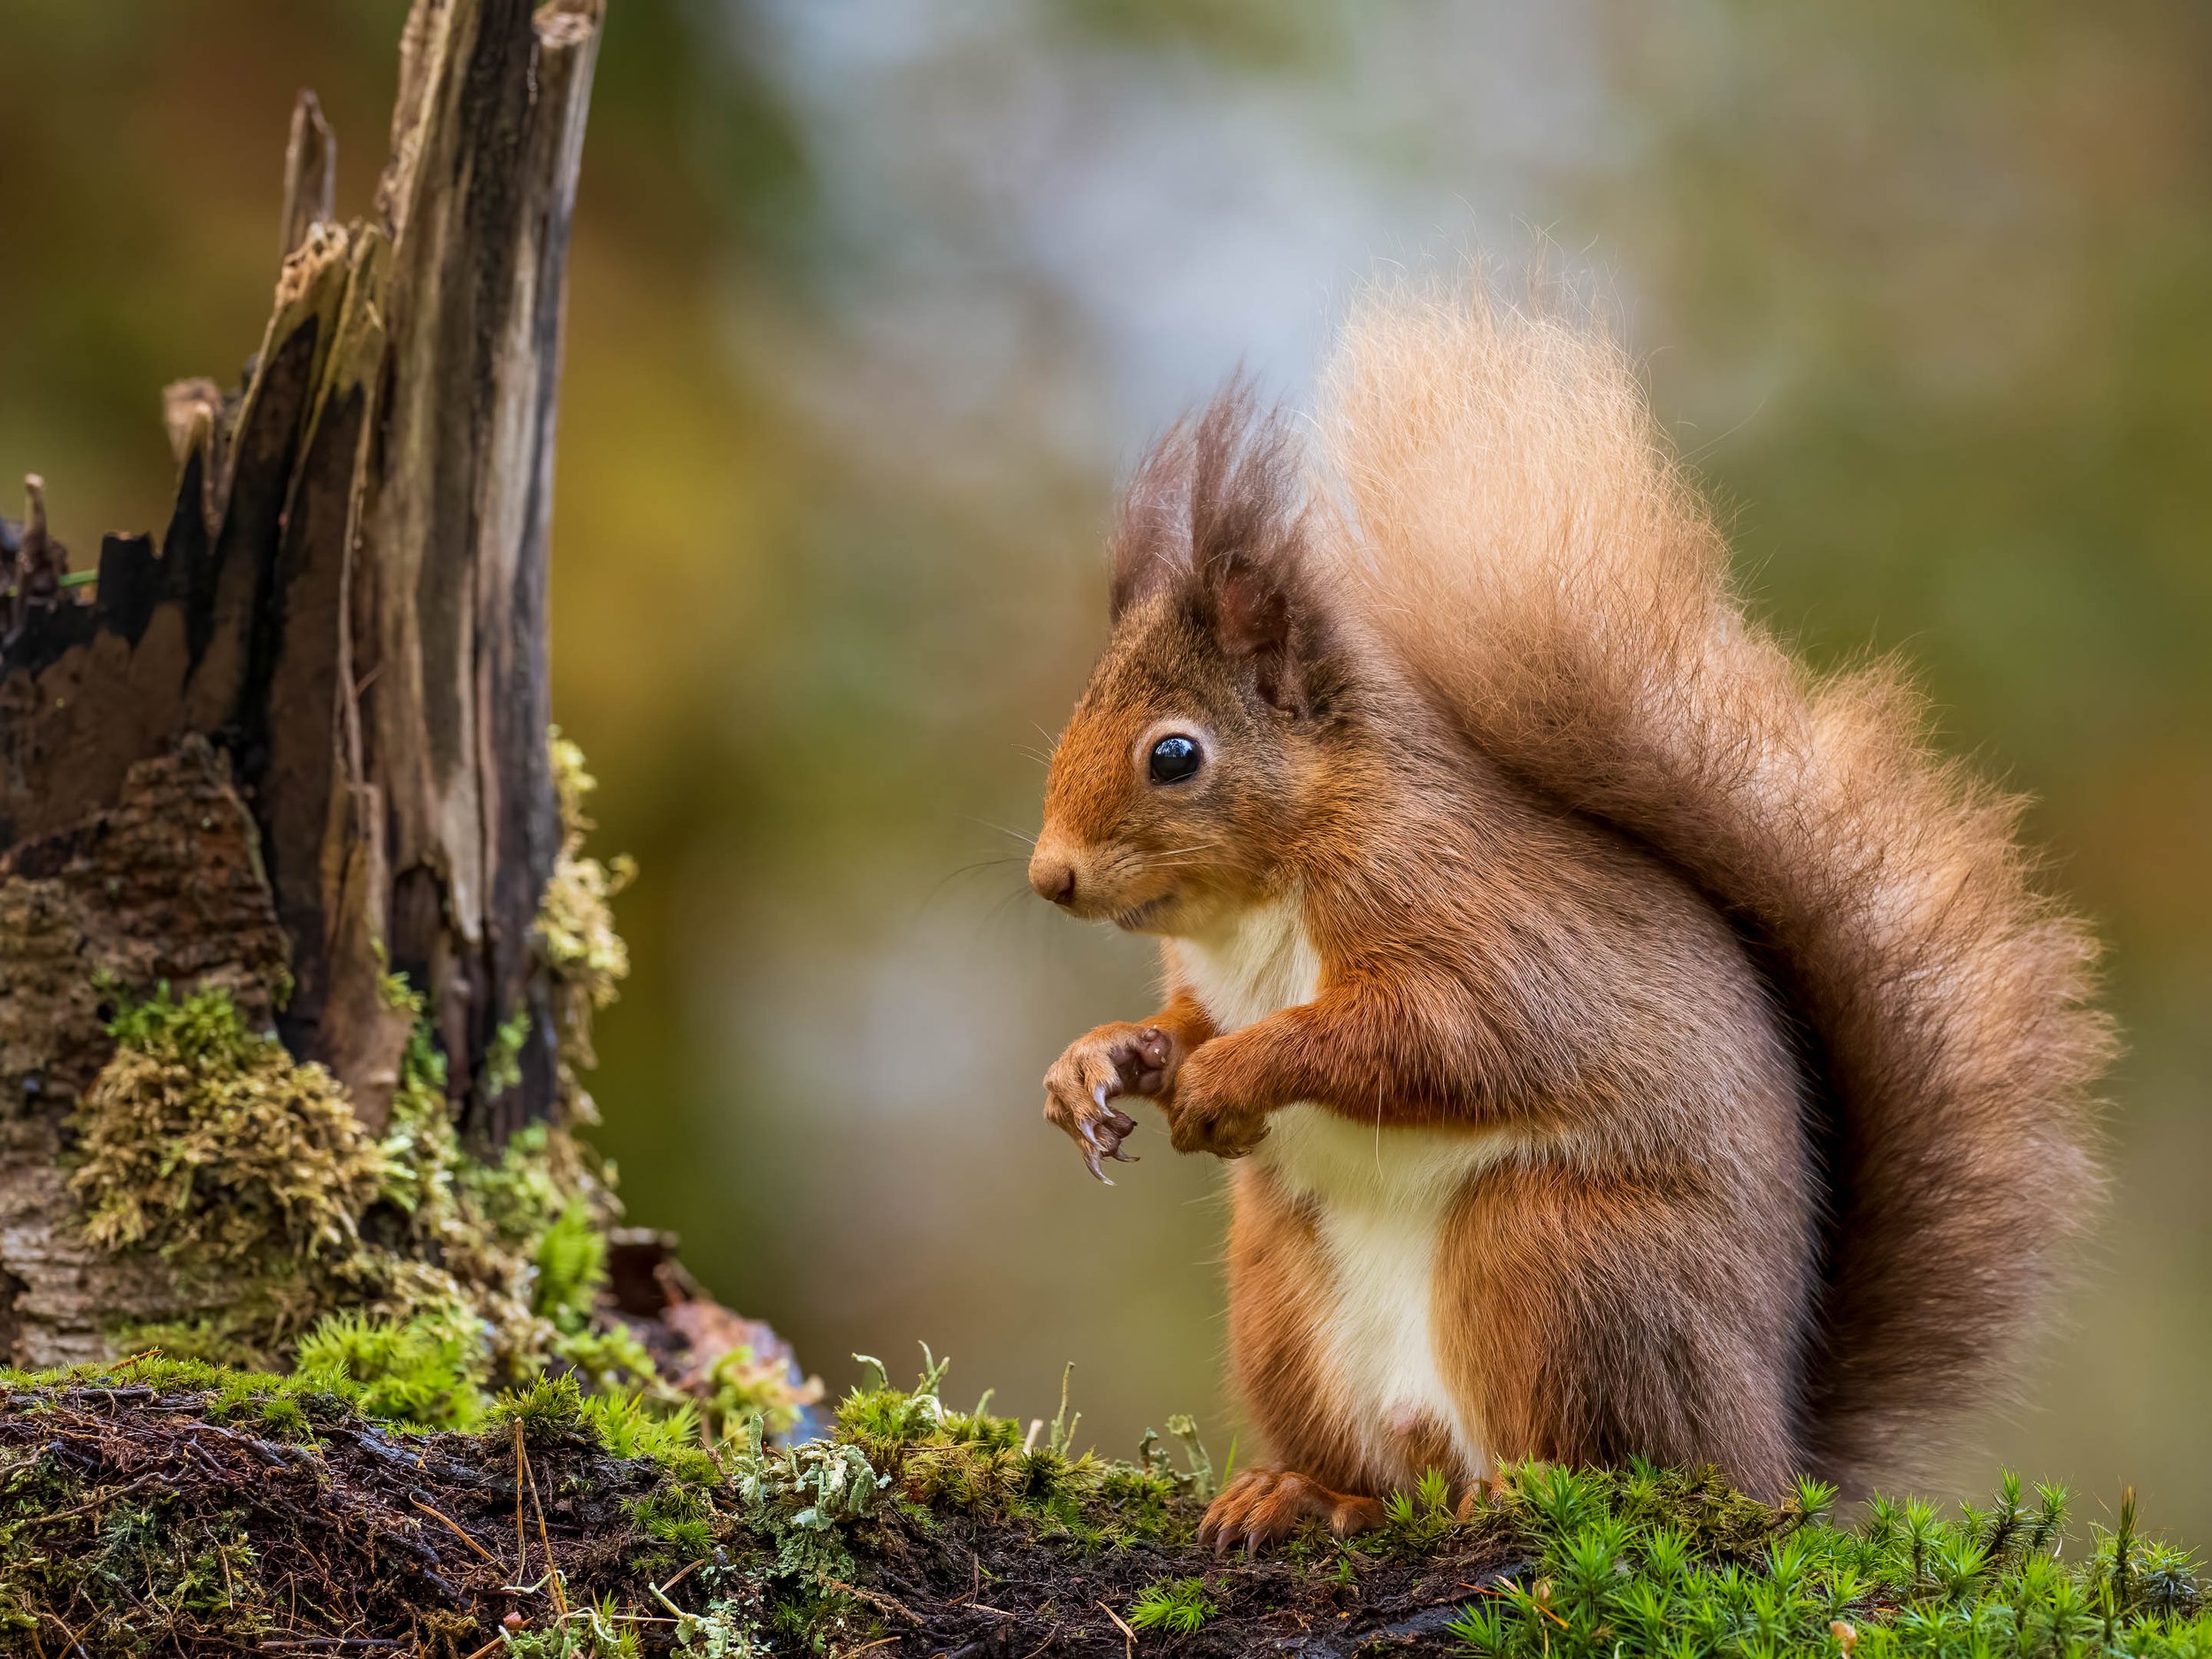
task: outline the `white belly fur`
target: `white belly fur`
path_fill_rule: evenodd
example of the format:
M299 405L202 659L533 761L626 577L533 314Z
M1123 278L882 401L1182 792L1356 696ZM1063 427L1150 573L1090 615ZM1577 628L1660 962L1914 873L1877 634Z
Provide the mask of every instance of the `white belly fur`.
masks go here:
M1479 1425L1444 1385L1432 1334L1436 1251L1450 1205L1471 1175L1521 1148L1515 1134L1363 1126L1317 1104L1301 1103L1278 1110L1254 1158L1294 1194L1314 1200L1317 1235L1333 1275L1333 1310L1323 1340L1323 1359L1350 1411L1373 1473L1389 1480L1402 1476L1400 1436L1422 1418L1448 1430L1471 1476L1488 1472ZM1319 964L1294 909L1279 904L1249 912L1218 934L1172 941L1184 977L1220 1031L1232 1032L1279 1010L1311 1001L1318 988Z

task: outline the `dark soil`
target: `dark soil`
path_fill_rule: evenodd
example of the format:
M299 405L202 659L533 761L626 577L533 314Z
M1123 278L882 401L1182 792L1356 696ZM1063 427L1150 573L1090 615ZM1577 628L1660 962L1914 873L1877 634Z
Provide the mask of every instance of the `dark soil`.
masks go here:
M885 1613L885 1630L900 1639L881 1652L962 1659L1019 1659L1048 1654L1124 1656L1133 1651L1211 1659L1214 1655L1294 1655L1313 1658L1461 1650L1443 1629L1482 1589L1525 1564L1495 1538L1427 1555L1323 1551L1298 1562L1279 1555L1222 1560L1140 1540L1087 1555L1018 1528L941 1521L926 1532L909 1525L886 1528L870 1581L899 1602L900 1613ZM1188 1577L1201 1577L1217 1611L1200 1630L1184 1636L1154 1629L1131 1635L1115 1623L1149 1584Z
M739 1506L727 1489L710 1493L713 1550L699 1563L639 1524L638 1501L670 1495L672 1478L653 1462L613 1458L572 1431L530 1440L519 1471L511 1427L480 1435L401 1433L366 1424L334 1400L280 1436L252 1402L227 1409L212 1395L119 1385L14 1388L0 1393L0 1654L73 1659L263 1653L311 1656L418 1655L458 1659L495 1651L502 1629L545 1635L559 1616L546 1570L549 1546L572 1609L598 1603L651 1655L672 1648L677 1627L652 1586L684 1611L703 1611L711 1594L772 1625L765 1555L732 1519ZM1313 1655L1451 1651L1443 1626L1469 1599L1519 1563L1497 1539L1462 1533L1435 1555L1340 1550L1319 1540L1254 1563L1133 1539L1102 1548L1036 1525L895 1505L847 1534L859 1563L846 1616L825 1652L1031 1659L1048 1654L1218 1655L1271 1653ZM1127 1632L1117 1622L1150 1584L1194 1576L1217 1610L1196 1632ZM786 1624L775 1650L797 1648Z
M513 1442L489 1437L392 1434L334 1411L314 1424L312 1445L269 1437L265 1425L207 1421L205 1396L158 1394L150 1388L84 1386L0 1394L0 1652L97 1659L111 1655L467 1653L491 1637L510 1613L535 1624L551 1609L548 1591L515 1588L543 1578L546 1558L529 1485L541 1500L545 1539L571 1584L642 1604L649 1593L626 1502L651 1493L663 1479L656 1464L611 1458L576 1439L531 1446L522 1510L526 1563L518 1570L517 1468Z

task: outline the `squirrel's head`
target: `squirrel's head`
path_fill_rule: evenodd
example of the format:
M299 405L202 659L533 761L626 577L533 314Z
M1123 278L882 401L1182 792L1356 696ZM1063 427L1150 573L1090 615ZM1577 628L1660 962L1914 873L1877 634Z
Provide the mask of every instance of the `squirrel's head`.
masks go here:
M1112 638L1055 751L1029 879L1040 895L1088 919L1110 919L1129 930L1172 934L1203 931L1210 920L1279 892L1282 858L1299 835L1313 738L1334 718L1344 687L1328 625L1310 588L1303 547L1307 524L1291 434L1235 382L1199 418L1172 429L1140 465L1122 501L1112 550Z

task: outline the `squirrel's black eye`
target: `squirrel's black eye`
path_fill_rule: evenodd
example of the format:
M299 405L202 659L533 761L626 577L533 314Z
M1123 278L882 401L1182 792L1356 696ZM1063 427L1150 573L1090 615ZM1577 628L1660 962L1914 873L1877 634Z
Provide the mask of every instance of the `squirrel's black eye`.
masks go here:
M1152 748L1148 760L1148 777L1156 785L1185 781L1198 773L1202 759L1201 749L1195 741L1185 735L1174 734L1161 738Z

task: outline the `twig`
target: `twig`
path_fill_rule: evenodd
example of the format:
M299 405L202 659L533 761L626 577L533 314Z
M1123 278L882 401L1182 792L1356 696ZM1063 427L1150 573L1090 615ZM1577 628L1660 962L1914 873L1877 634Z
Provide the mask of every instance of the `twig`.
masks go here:
M1135 1635L1133 1629L1103 1601L1100 1600L1096 1603L1125 1636L1126 1659L1133 1659Z
M918 1628L924 1626L924 1621L893 1597L824 1575L822 1581L833 1588L868 1602L881 1610L895 1614Z
M158 1474L149 1473L107 1494L96 1496L73 1508L28 1517L22 1525L27 1527L41 1525L52 1522L81 1515L119 1502L158 1479Z
M82 1642L74 1631L58 1613L48 1608L45 1611L45 1616L52 1618L69 1640L70 1647L81 1659L89 1659Z
M979 1595L980 1591L979 1558L975 1551L972 1549L972 1583L970 1590L963 1593L946 1605L949 1608L961 1606L971 1601Z
M503 1638L496 1635L488 1641L467 1655L465 1659L483 1659L500 1645Z
M522 1448L520 1420L517 1418L518 1446L523 1476L528 1486L532 1506L544 1552L550 1587L557 1615L565 1620L569 1611L561 1575L554 1558L539 1496L526 1451Z
M657 1593L664 1596L666 1592L679 1584L702 1566L705 1565L711 1557L703 1557L684 1567L665 1584L654 1586Z
M515 1527L517 1541L518 1562L514 1576L518 1582L526 1573L526 1548L523 1520L523 1472L525 1455L522 1423L518 1416L514 1421L516 1461L515 1492Z
M441 1511L419 1499L410 1499L415 1507L441 1522L449 1529L480 1557L498 1570L500 1563L457 1522Z

